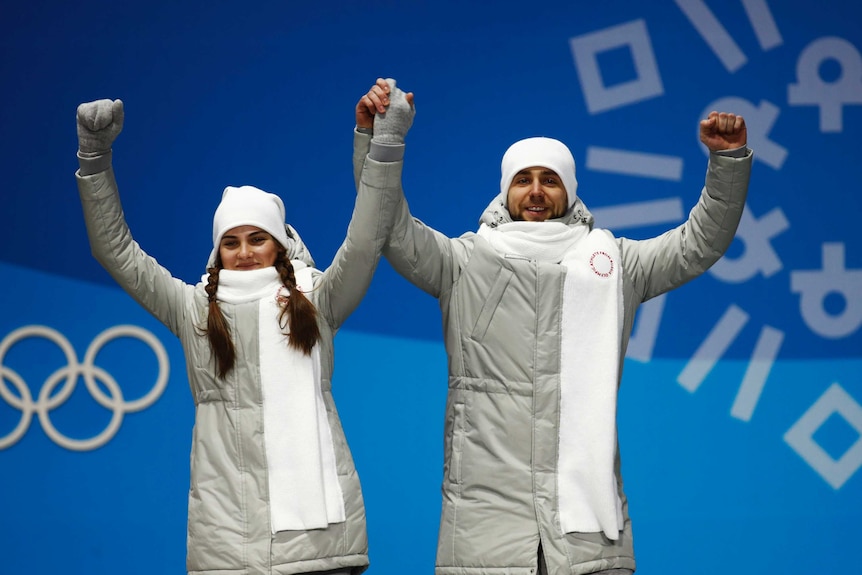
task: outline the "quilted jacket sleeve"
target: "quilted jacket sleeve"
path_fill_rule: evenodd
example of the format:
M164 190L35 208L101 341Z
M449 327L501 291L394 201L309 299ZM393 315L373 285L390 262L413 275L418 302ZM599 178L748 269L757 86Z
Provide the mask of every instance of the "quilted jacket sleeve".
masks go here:
M318 292L317 304L334 329L338 328L357 307L366 293L378 264L382 248L392 228L396 200L400 193L403 162L378 162L354 149L354 173L357 186L357 192L354 209L344 241L334 256L332 264L326 269L316 284Z
M749 149L744 157L737 158L711 153L707 172L706 181L697 204L691 211L685 223L657 237L640 241L621 239L621 245L625 265L643 302L677 287L702 274L724 255L734 237L745 205L753 157Z
M437 298L450 289L455 281L458 271L455 259L456 252L464 252L459 256L466 261L469 246L458 242L431 228L411 215L400 184L391 199L393 205L394 219L389 237L383 248L383 255L394 269L406 279L424 291ZM356 132L354 139L354 151L353 155L354 177L358 187L372 135Z
M193 287L175 278L153 258L147 255L133 239L124 217L113 168L95 174L83 176L76 172L77 181L92 253L97 260L127 293L178 336L187 309L184 303L186 297L192 297Z

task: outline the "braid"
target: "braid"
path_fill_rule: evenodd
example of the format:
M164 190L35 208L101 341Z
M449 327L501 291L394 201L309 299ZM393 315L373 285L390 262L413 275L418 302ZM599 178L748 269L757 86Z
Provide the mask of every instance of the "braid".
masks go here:
M223 379L226 375L235 365L236 351L230 335L230 329L218 303L216 297L218 285L220 266L220 262L217 258L216 266L208 269L209 276L205 290L208 296L208 313L206 333L212 350L216 358L218 366L218 377Z
M280 323L286 315L289 329L289 345L309 356L315 344L320 340L320 332L317 323L317 312L312 302L298 289L295 277L295 271L284 250L280 250L275 263L276 268L283 284L289 290L289 297L279 316Z

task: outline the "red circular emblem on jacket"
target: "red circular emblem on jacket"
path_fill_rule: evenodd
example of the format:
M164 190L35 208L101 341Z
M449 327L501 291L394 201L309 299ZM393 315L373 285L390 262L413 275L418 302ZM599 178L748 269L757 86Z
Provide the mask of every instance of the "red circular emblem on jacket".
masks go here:
M610 255L603 251L598 251L593 253L590 259L590 265L594 273L602 277L608 277L612 275L614 270L614 262Z

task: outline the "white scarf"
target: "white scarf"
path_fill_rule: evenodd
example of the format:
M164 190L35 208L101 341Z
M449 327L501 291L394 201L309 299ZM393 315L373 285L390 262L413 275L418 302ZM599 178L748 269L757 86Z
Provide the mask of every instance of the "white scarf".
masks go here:
M263 402L263 425L269 490L271 531L320 529L345 520L343 496L338 479L332 438L321 390L319 346L315 346L310 356L288 346L288 336L277 320L281 310L278 295L287 295L275 268L268 267L260 270L243 271L221 270L219 275L218 300L232 304L259 301L259 365ZM306 292L312 287L311 270L302 262L292 260L299 288Z
M623 303L619 248L612 235L604 230L590 230L585 226L570 227L560 222L510 222L493 229L482 223L478 232L501 254L513 254L541 261L562 264L566 268L561 315L560 417L557 477L561 528L564 533L581 532L603 532L609 539L617 540L623 525L622 509L614 470L616 450L616 407L623 314Z

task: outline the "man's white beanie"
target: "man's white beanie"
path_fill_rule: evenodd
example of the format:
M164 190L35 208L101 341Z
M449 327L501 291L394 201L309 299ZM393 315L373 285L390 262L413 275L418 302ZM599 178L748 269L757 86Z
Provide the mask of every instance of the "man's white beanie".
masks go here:
M285 228L285 207L280 197L251 186L229 187L224 190L222 199L214 214L213 221L213 250L208 261L207 268L212 267L215 263L221 239L227 231L239 226L248 225L257 227L269 233L281 246L288 248L288 240Z
M508 191L515 175L522 170L533 167L541 167L550 169L557 173L561 178L567 194L568 208L572 207L576 200L577 185L575 165L574 159L569 149L561 142L552 138L540 137L534 137L521 140L510 146L503 156L501 167L502 176L501 181L501 191L504 198L508 198Z

